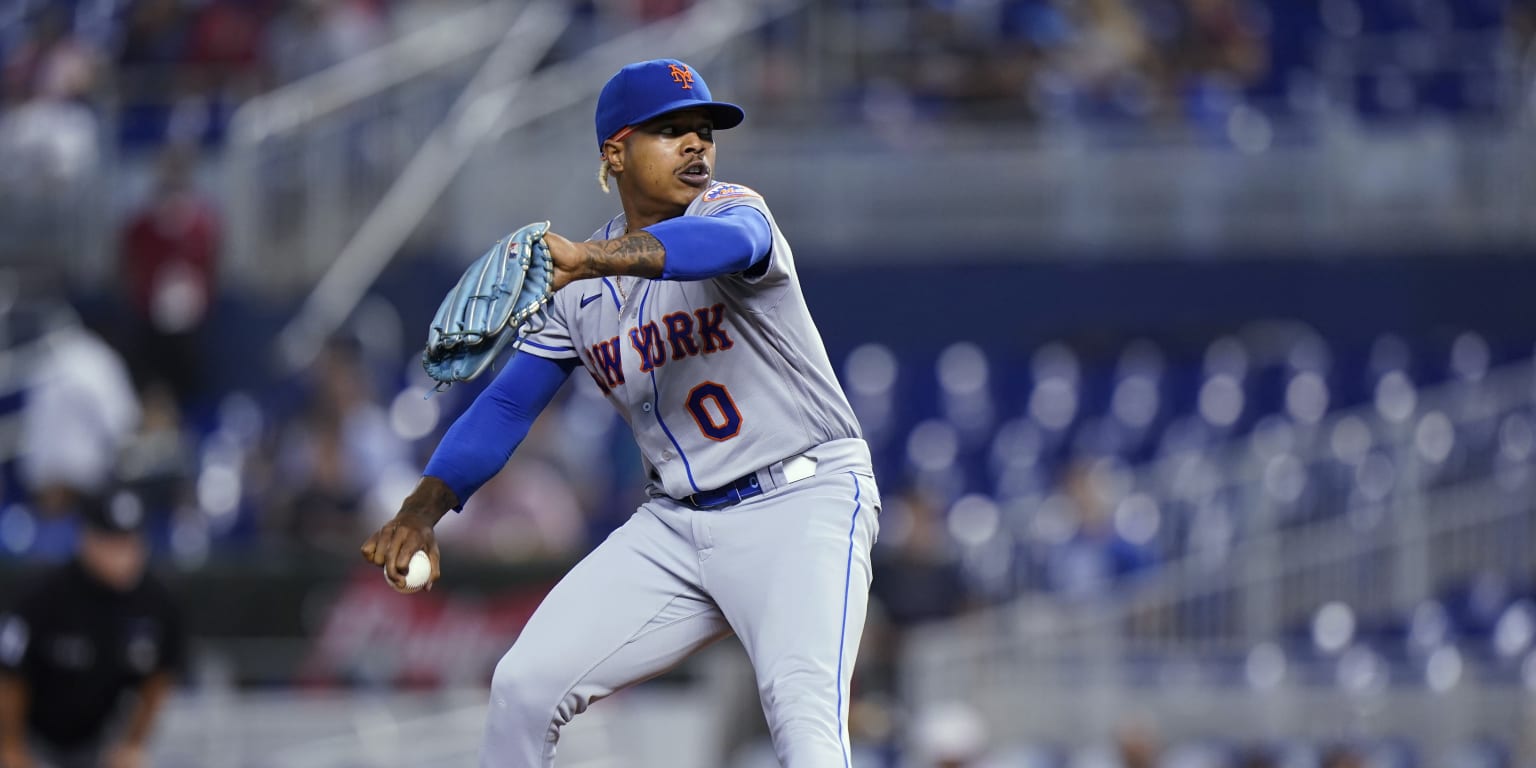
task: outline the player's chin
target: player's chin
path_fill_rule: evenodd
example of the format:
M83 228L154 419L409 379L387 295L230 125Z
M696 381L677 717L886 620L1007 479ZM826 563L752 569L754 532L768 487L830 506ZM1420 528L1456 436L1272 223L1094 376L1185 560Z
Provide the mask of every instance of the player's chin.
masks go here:
M674 188L674 201L679 203L685 206L689 204L707 189L709 185L707 179L704 183L698 184L680 181Z
M664 201L669 206L680 210L687 208L709 185L698 186L687 183L677 177L670 177L666 183L656 185L651 194L652 198L658 202Z
M688 194L695 195L707 188L713 180L712 174L700 173L696 174L677 174L673 178L680 188L686 190Z

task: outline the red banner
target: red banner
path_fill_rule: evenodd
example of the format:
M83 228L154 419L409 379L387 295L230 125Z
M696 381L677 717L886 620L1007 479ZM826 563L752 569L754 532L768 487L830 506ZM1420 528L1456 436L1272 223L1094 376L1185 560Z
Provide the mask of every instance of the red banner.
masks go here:
M476 598L456 596L444 588L407 595L397 593L384 581L378 569L365 567L358 569L326 609L322 627L305 662L301 680L308 684L381 684L430 687L437 686L488 685L496 661L504 654L553 583L518 586L497 594Z

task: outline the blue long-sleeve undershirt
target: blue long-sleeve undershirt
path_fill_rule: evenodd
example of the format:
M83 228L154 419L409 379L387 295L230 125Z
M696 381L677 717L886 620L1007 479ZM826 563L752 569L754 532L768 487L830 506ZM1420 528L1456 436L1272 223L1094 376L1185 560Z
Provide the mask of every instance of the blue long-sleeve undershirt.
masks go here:
M680 216L643 228L661 242L666 252L661 279L681 281L699 280L750 270L767 258L772 246L771 230L764 214L752 206L738 205L714 214L703 216Z
M568 376L581 363L577 358L553 360L526 353L518 353L447 431L429 461L423 474L441 479L455 493L461 508L470 496L502 468L525 437L537 416L549 403Z

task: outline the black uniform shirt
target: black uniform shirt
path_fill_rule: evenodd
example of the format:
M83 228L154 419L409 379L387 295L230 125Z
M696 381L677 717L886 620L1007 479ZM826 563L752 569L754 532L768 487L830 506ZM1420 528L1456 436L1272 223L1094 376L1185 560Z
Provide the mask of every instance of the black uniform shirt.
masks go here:
M180 618L168 591L149 574L130 592L116 592L97 581L76 561L50 574L0 619L0 669L25 679L30 691L29 723L35 734L57 748L83 747L99 740L124 691L138 687L155 672L177 670L184 660L185 646Z

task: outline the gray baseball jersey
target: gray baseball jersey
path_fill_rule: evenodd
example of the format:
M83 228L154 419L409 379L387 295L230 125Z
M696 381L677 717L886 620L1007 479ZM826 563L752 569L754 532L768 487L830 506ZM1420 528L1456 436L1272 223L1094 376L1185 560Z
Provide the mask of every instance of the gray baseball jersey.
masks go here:
M769 267L760 277L733 275L703 281L679 282L627 277L592 279L572 283L553 298L542 330L521 341L521 351L551 358L578 357L632 428L657 492L677 499L722 486L750 472L830 440L861 437L856 418L839 385L800 289L792 252L761 196L744 186L717 182L694 200L684 215L707 215L738 206L750 206L767 217L773 236ZM625 217L621 212L590 239L603 240L625 233Z
M554 297L542 328L521 341L521 352L559 359L578 358L631 426L649 471L651 499L559 582L540 605L493 675L481 760L482 768L551 767L561 727L595 701L666 670L702 646L734 632L755 668L760 698L778 757L789 768L848 768L847 693L864 621L880 498L855 417L836 379L798 284L792 252L760 196L741 185L715 183L694 200L684 215L706 215L744 204L762 212L772 228L772 250L765 270L685 282L620 277L573 282ZM689 497L728 486L740 490L749 481L736 503L714 507ZM626 231L622 214L594 235L594 240L618 236Z

